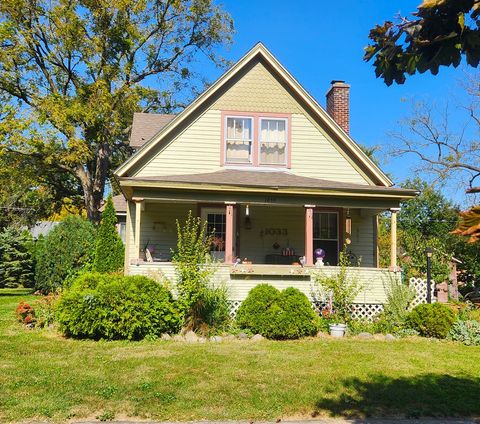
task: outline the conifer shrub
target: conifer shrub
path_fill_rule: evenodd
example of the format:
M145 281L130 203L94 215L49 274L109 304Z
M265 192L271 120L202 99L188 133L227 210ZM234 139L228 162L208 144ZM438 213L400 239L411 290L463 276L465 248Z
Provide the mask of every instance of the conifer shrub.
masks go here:
M446 338L455 320L455 313L448 307L439 303L435 303L431 304L420 304L415 307L406 318L406 323L407 327L417 331L422 336L440 338Z
M237 313L237 325L254 333L258 333L265 337L272 339L296 339L302 337L314 335L318 328L318 318L314 312L307 297L297 289L291 287L281 291L267 284L261 284L252 289L245 300L240 307Z
M93 267L96 272L114 272L122 270L124 263L124 256L125 250L124 245L116 228L117 220L111 194L107 200L102 216L101 222L97 234L94 261Z
M78 273L92 265L95 245L95 229L92 223L78 216L68 216L50 231L42 241L37 242L36 253L35 278L35 288L46 294L62 287L67 279L73 279Z
M77 338L116 340L117 339L140 340L148 336L159 336L163 333L176 333L180 329L182 318L169 290L155 280L142 276L124 276L115 274L86 273L81 275L62 293L57 305L56 315L60 330L67 336Z
M9 288L20 286L27 287L32 287L34 279L34 262L32 252L33 241L31 235L27 232L11 227L7 227L0 232L0 288L6 287Z

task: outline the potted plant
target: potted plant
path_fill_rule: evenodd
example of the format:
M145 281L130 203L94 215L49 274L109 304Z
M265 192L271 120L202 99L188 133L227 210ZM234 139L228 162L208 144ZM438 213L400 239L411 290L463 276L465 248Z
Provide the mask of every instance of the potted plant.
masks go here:
M347 328L347 324L346 324L340 319L334 319L332 323L329 324L329 328L330 334L333 337L343 337L345 334Z
M214 259L219 260L223 260L225 256L224 247L224 242L223 238L218 236L214 236L212 239L211 244L211 254Z

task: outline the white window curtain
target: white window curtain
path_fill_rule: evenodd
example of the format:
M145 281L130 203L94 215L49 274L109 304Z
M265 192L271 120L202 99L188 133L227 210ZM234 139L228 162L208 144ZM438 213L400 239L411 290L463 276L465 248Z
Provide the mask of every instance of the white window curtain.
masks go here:
M286 120L282 119L263 119L262 117L260 127L260 163L265 164L271 164L286 165L287 153L287 135Z
M227 117L226 140L226 162L239 163L251 163L252 131L252 118Z

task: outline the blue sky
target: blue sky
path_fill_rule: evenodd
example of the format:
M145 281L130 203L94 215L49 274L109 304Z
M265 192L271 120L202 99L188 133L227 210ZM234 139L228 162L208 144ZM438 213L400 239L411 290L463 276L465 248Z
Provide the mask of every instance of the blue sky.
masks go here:
M427 74L411 76L404 85L387 87L382 80L376 78L371 64L363 61L363 49L368 43L368 31L376 24L392 18L399 12L404 16L415 10L421 0L384 1L380 0L315 1L297 0L258 1L248 0L223 0L222 5L233 17L236 31L233 44L225 56L235 62L258 41L263 42L266 46L294 76L321 104L325 105L325 95L331 80L338 79L351 83L351 134L356 141L366 145L386 145L389 141L387 133L397 128L397 122L407 115L411 108L411 103L405 100L424 100L440 103L453 96L456 102L463 100L456 83L464 76L465 69L442 68L437 76ZM412 175L411 168L413 157L406 160L394 160L383 164L382 168L393 176L397 184ZM452 106L453 122L463 120L461 114ZM210 80L216 79L221 72L212 69L207 76ZM459 202L463 196L456 195L451 189L445 193Z

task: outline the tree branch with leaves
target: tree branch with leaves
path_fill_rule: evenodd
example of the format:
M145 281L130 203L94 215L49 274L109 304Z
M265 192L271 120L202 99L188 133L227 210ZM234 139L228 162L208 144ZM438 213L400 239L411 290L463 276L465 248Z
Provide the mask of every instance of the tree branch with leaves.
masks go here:
M440 66L459 66L463 56L469 66L477 67L480 61L480 0L424 0L418 7L411 17L398 16L396 21L387 21L377 26L371 30L369 36L371 43L365 49L364 61L369 61L373 60L376 76L382 78L387 85L405 83L407 75L412 75L418 72L423 73L429 70L435 76L439 71Z
M193 66L200 54L218 66L224 66L226 61L217 53L218 47L229 44L233 30L232 18L209 0L151 0L140 2L133 0L74 0L67 2L60 0L3 0L0 5L0 94L9 96L9 105L28 119L29 125L23 132L28 136L2 141L3 151L30 157L53 172L66 173L73 177L81 187L89 220L98 221L106 183L114 168L129 154L128 133L134 111L174 111L186 98L184 90L197 87L199 81Z

